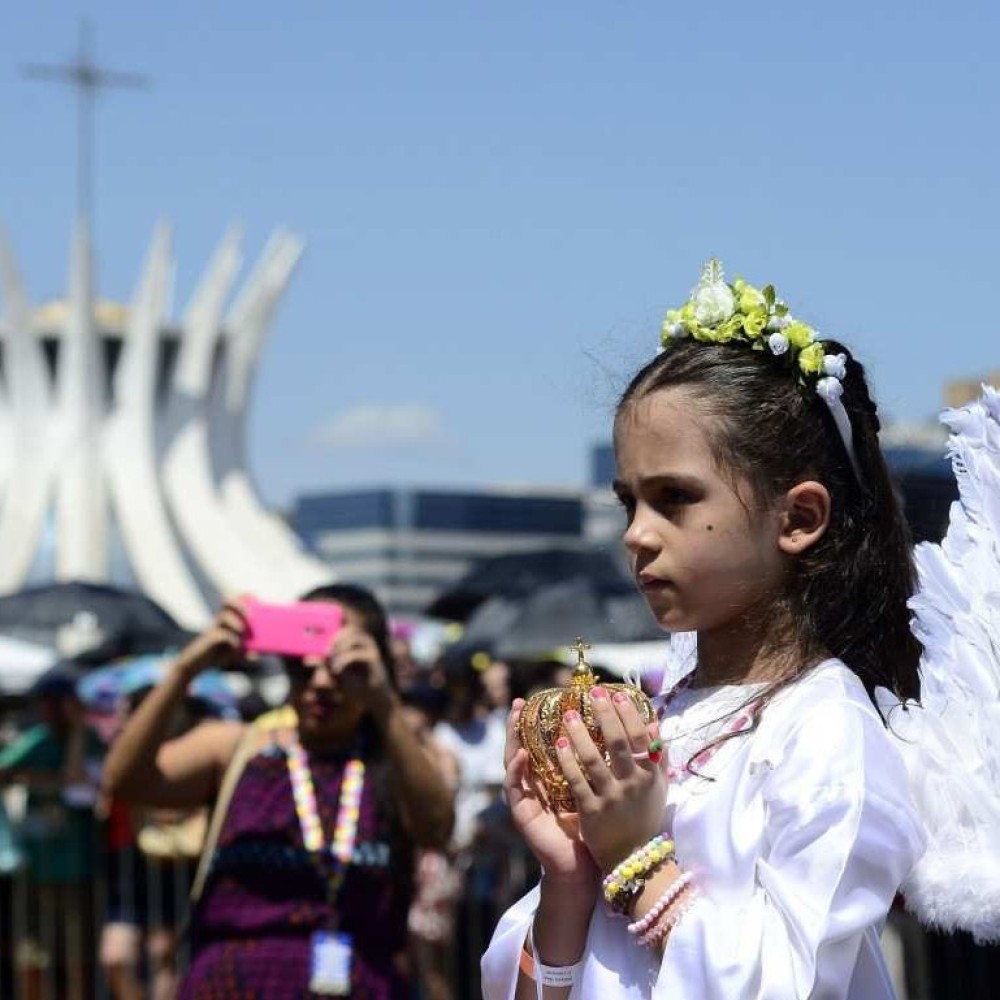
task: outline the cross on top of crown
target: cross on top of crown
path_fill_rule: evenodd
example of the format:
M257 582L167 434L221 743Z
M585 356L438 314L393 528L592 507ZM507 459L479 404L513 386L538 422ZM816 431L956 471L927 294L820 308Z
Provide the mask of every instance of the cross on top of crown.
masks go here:
M576 666L586 666L586 652L592 648L590 644L584 642L581 637L577 637L575 644L569 646L570 650L576 653L578 658Z

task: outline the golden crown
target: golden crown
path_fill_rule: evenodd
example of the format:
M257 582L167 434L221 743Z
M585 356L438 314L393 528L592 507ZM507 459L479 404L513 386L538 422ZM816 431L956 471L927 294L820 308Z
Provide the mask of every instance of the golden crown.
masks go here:
M546 689L531 695L523 708L516 727L519 740L528 752L531 769L543 786L550 807L555 811L573 812L576 808L573 796L559 763L555 746L556 740L566 732L562 716L572 709L580 714L591 737L610 766L610 759L601 730L594 716L590 692L597 684L597 680L586 658L586 652L590 647L579 638L572 648L578 659L568 686ZM627 683L601 683L611 696L618 691L627 692L645 724L654 721L655 712L649 698L635 685Z

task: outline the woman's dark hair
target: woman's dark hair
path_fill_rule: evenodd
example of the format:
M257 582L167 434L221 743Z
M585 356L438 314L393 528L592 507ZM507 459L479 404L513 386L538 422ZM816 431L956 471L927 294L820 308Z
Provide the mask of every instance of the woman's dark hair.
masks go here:
M390 763L385 753L381 734L373 719L366 715L361 724L361 738L369 761L381 829L379 833L389 842L394 858L393 864L403 882L404 895L409 899L413 888L414 845L402 822ZM354 611L361 616L363 628L375 641L386 669L390 684L396 687L396 673L390 640L389 622L384 609L375 596L366 588L350 583L332 583L313 588L299 599L305 602L332 602Z
M879 422L862 367L840 343L824 340L826 352L848 356L842 401L852 424L854 448L862 479L859 484L829 410L811 384L802 386L786 360L739 346L685 340L674 343L636 374L618 402L618 416L637 400L660 389L682 388L714 418L705 430L719 469L750 485L751 501L759 510L799 482L811 479L821 482L831 494L831 519L826 534L794 561L785 600L799 639L810 649L824 649L843 660L859 676L874 702L874 687L885 686L902 699L919 697L918 663L922 647L910 630L907 602L916 586L910 533L878 442Z

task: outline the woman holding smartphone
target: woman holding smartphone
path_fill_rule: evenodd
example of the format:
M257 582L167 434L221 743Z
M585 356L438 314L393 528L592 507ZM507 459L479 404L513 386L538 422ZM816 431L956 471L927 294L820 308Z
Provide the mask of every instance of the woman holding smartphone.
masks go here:
M311 592L303 600L333 604L343 616L325 654L284 658L290 681L289 706L251 724L208 722L176 740L165 739L169 718L193 677L209 666L228 666L243 659L248 631L246 604L229 600L211 625L178 656L165 681L148 696L118 739L104 769L110 792L146 806L193 808L220 800L207 848L210 855L197 884L192 923L192 961L181 988L181 999L218 1000L259 997L274 1000L330 995L391 1000L410 996L405 957L414 847L441 848L447 841L453 821L453 799L433 762L409 729L394 685L386 616L374 597L360 587L337 583Z

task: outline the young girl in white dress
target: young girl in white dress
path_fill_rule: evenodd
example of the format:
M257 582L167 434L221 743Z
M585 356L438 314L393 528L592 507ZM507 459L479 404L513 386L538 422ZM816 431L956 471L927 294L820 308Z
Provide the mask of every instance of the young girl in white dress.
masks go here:
M515 702L507 732L506 790L516 824L545 871L538 887L504 914L482 963L485 1000L664 998L668 1000L834 998L877 1000L894 996L879 945L879 933L897 891L926 845L901 757L873 698L877 686L904 700L918 697L920 645L910 631L907 603L915 588L910 539L878 443L879 422L862 367L845 348L792 317L772 289L727 282L713 261L690 299L664 322L663 351L634 377L620 401L615 418L616 491L627 513L626 545L636 580L659 623L672 633L696 633L693 670L660 701L660 724L645 727L631 702L596 688L591 697L611 758L607 764L578 716L567 714L557 754L579 809L571 815L552 812L532 775L514 729L523 703Z

